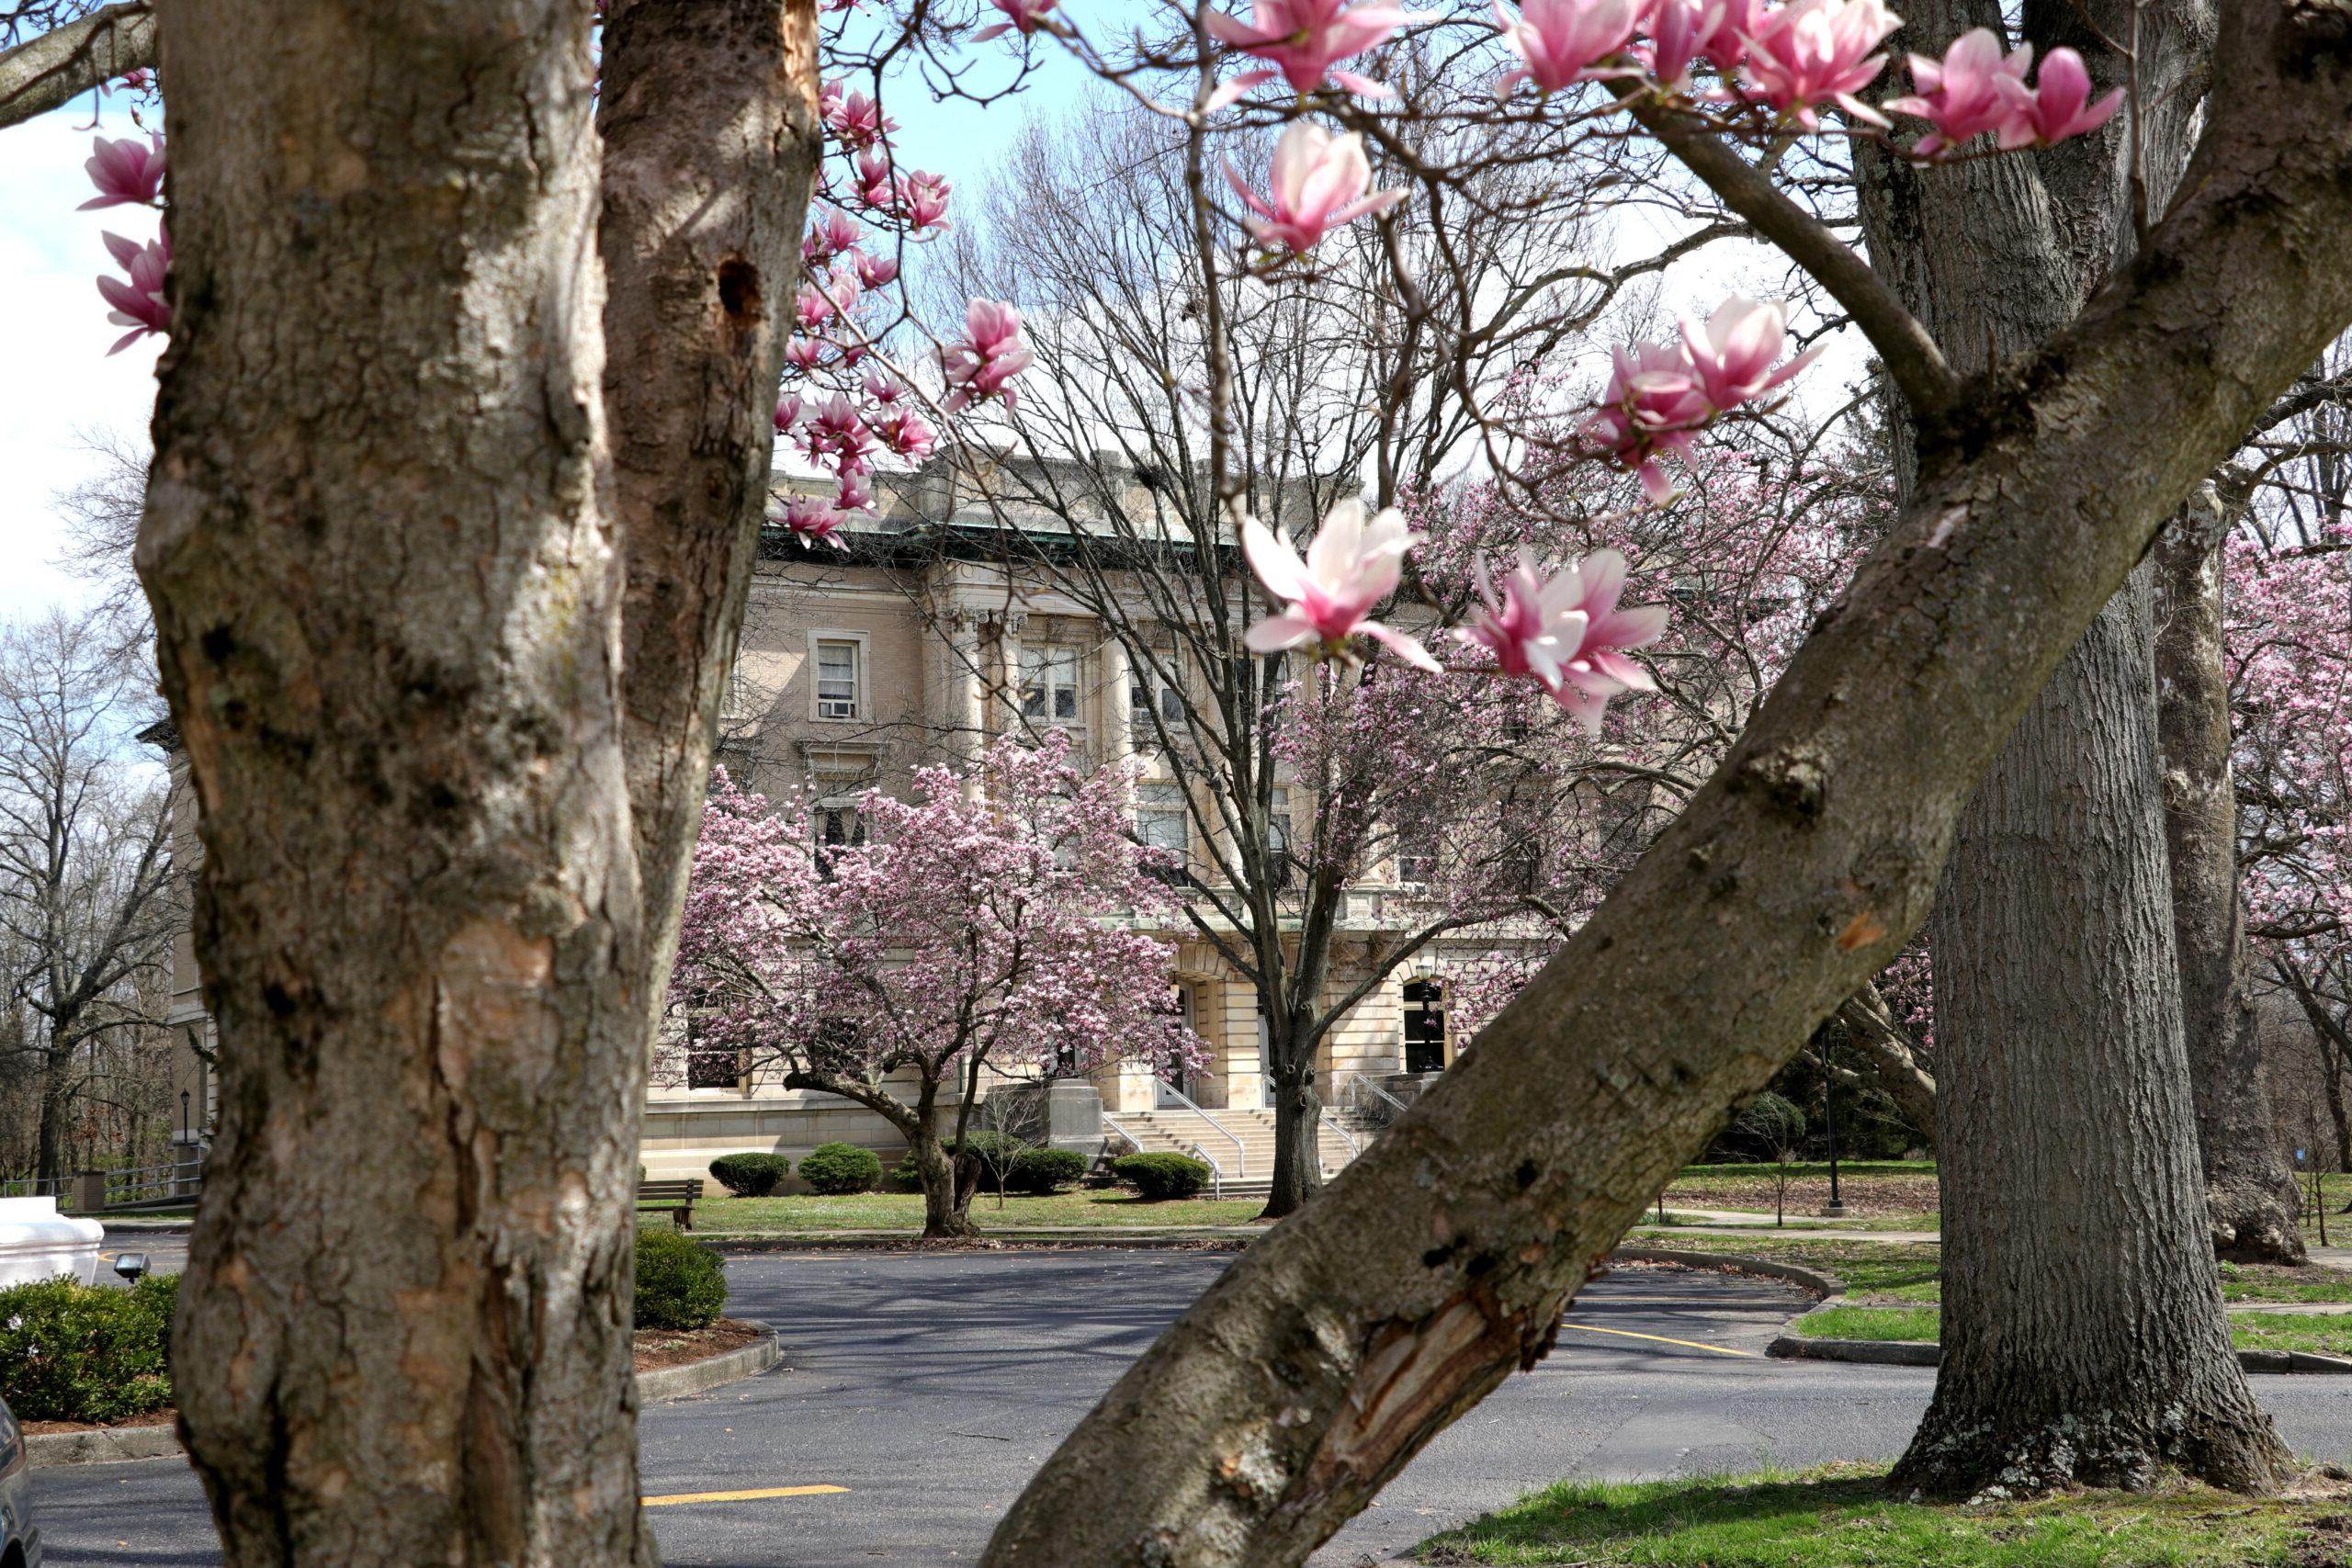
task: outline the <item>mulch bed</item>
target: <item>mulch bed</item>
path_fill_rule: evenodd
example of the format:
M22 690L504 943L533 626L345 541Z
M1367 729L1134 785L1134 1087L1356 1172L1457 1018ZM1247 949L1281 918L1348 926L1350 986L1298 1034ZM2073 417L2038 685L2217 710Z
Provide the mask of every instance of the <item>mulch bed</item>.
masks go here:
M703 1329L691 1331L641 1330L634 1331L633 1367L640 1371L694 1362L732 1351L768 1337L771 1330L757 1325L724 1318ZM172 1426L177 1415L175 1408L169 1406L111 1423L28 1419L21 1423L24 1432L36 1435Z
M1846 1179L1839 1183L1848 1215L1863 1217L1935 1212L1939 1205L1939 1181L1932 1176ZM1768 1177L1734 1182L1676 1183L1665 1193L1667 1208L1772 1210L1775 1186ZM1829 1186L1826 1177L1800 1179L1791 1181L1786 1201L1789 1214L1815 1215L1828 1202Z
M771 1330L757 1325L722 1318L704 1329L686 1331L642 1329L634 1332L634 1368L639 1371L698 1361L731 1351L767 1337Z

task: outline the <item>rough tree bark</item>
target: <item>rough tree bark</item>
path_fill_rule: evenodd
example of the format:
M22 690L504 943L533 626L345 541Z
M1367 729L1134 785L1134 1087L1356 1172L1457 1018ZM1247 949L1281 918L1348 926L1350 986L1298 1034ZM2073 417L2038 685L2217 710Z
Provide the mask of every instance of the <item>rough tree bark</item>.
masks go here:
M682 501L665 509L609 459L591 10L531 0L429 13L379 0L175 0L160 17L172 140L175 308L137 564L154 605L165 684L199 794L206 855L194 932L222 1044L220 1119L175 1341L183 1429L232 1563L652 1562L639 1519L630 1359L631 1190L654 955L677 911L641 903L639 854L684 854L692 817L656 793L645 810L677 843L634 825L622 673L623 583L658 529L704 596L741 599L742 547L763 499L739 479L765 465L780 321L788 318L815 88L812 5L605 8L605 99L680 117L667 133L616 127L606 181L772 182L734 200L622 206L606 238L625 418L659 400L695 434L675 455ZM725 659L725 605L664 630L685 669ZM673 711L707 752L716 708L698 687ZM675 306L661 333L634 326Z
M1923 921L1962 807L2017 720L2180 502L2236 445L2256 417L2352 318L2352 278L2338 264L2352 214L2352 7L2301 3L2234 7L2209 132L2177 203L2135 265L2052 343L1953 393L1929 436L1917 492L1709 784L1555 959L1436 1087L1308 1207L1256 1245L1128 1371L1041 1471L994 1535L986 1563L1179 1567L1297 1563L1436 1434L1508 1375L1547 1351L1566 1299L1736 1099L1760 1087ZM1699 151L1687 131L1685 160L1760 213L1760 229L1819 233L1760 199L1752 167ZM1939 372L1923 359L1905 372L1931 387Z
M2209 1226L2217 1255L2235 1261L2295 1264L2306 1258L2300 1225L2301 1197L2292 1169L2278 1144L2262 1061L2259 1023L2249 985L2245 909L2239 882L2223 604L2222 545L2232 514L2217 495L2205 495L2184 511L2158 540L2154 555L2158 600L2155 658L2165 819L2185 1037L2194 1096Z
M1847 1027L1849 1038L1862 1055L1863 1067L1855 1077L1866 1080L1889 1096L1913 1127L1918 1129L1932 1153L1936 1145L1936 1079L1917 1060L1913 1039L1896 1023L1874 982L1840 1005L1837 1016Z
M2230 1347L2197 1175L2194 1104L2184 1050L2155 750L2151 570L2143 566L2099 615L2024 717L1963 815L1932 924L1946 1280L1939 1393L1895 1474L1897 1483L1941 1494L2086 1483L2143 1484L2169 1461L2228 1486L2262 1486L2288 1459L2247 1389ZM2125 64L2091 27L2140 40L2137 101L2104 132L2038 154L1923 170L1871 157L1861 206L1872 262L1959 367L2044 342L2132 247L2132 116L2152 200L2167 197L2186 160L2188 118L2209 63L2213 17L2201 0L2171 0L2130 16L2131 7L2029 4L2024 30L2041 47L2074 45L2098 76L2120 81ZM1971 0L1906 6L1906 45L1932 54L1971 25L2002 26L1997 8Z

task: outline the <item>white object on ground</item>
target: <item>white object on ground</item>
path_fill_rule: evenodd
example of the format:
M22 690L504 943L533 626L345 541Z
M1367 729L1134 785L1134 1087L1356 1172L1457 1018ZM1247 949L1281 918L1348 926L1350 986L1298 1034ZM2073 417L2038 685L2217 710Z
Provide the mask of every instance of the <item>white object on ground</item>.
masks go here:
M98 1221L59 1213L55 1197L0 1198L0 1287L39 1281L67 1274L85 1286L94 1282L105 1227Z

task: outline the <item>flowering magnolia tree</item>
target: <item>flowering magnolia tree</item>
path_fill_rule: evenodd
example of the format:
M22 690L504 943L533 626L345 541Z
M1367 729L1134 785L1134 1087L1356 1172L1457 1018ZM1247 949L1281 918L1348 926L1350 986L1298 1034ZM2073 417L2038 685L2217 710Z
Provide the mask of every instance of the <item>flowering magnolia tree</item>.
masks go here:
M909 1140L924 1189L926 1237L970 1235L971 1161L962 1181L946 1145L960 1146L989 1083L1005 1077L1082 1074L1124 1059L1177 1071L1197 1060L1200 1046L1169 1004L1173 944L1151 932L1170 917L1154 854L1130 840L1126 777L1118 769L1080 770L1055 735L1034 750L1011 738L992 747L968 778L937 767L918 770L909 801L869 791L858 807L868 841L853 846L823 845L804 801L774 811L719 773L696 846L673 987L673 1040L692 1039L695 1051L737 1052L745 1071L844 1097L883 1116Z

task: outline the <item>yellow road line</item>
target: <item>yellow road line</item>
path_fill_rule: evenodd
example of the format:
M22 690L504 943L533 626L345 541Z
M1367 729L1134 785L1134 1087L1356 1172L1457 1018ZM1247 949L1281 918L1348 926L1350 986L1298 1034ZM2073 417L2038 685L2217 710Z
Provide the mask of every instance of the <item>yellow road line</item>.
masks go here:
M640 1497L641 1506L651 1507L699 1503L737 1501L846 1493L848 1488L836 1485L819 1484L772 1488L694 1493Z
M1688 1340L1572 1323L1564 1323L1563 1327L1645 1340L1707 1351L1727 1356L1758 1359L1758 1353Z

